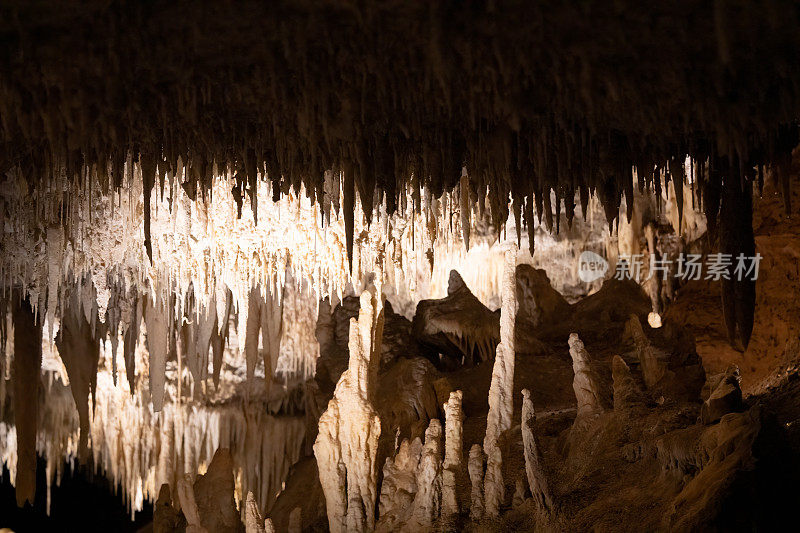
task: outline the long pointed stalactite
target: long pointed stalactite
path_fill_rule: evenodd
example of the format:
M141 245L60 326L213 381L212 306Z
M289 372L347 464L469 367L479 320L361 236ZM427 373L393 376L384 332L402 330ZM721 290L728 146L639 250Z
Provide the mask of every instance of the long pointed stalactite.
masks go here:
M17 505L22 506L26 501L33 503L35 498L37 470L36 443L39 412L40 371L42 359L42 326L37 322L29 300L15 298L12 304L12 312L14 328L13 389L14 397L14 417L17 439L17 452L16 493Z

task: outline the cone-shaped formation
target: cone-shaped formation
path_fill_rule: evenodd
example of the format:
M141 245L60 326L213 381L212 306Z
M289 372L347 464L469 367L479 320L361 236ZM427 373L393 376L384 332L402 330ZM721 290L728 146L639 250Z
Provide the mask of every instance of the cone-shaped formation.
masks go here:
M468 471L471 483L470 516L470 520L477 521L483 518L485 510L484 489L484 456L482 448L479 444L474 444L470 450L468 465Z
M615 355L612 360L613 394L613 402L614 410L621 412L644 404L644 400L640 389L632 375L628 366L625 362L619 355Z
M571 333L569 339L569 350L572 358L574 375L573 382L573 387L577 401L577 412L579 417L599 412L604 409L604 405L602 389L598 374L591 366L591 359L582 342L576 333Z
M500 342L497 347L488 399L489 407L487 418L487 426L483 449L487 456L487 469L484 483L485 499L485 513L490 516L497 516L505 498L502 470L502 455L499 441L510 427L513 414L513 392L515 357L515 326L517 309L516 288L516 262L517 248L513 245L505 254L503 281L501 296L502 300L500 323Z
M448 518L459 513L457 494L456 480L463 468L462 459L463 430L462 426L464 413L461 408L463 395L462 391L455 391L450 393L448 401L443 406L445 417L445 451L442 476L442 517Z
M349 531L369 531L374 529L377 483L376 457L381 424L373 403L373 392L376 385L383 325L383 297L378 288L362 292L358 320L351 318L349 347L350 355L348 368L340 377L332 399L319 421L319 432L314 446L321 482L325 496L329 527L333 533Z
M552 510L553 503L549 485L547 481L533 428L535 421L535 414L529 390L523 389L522 393L523 397L521 425L526 472L529 488L537 507L541 510Z

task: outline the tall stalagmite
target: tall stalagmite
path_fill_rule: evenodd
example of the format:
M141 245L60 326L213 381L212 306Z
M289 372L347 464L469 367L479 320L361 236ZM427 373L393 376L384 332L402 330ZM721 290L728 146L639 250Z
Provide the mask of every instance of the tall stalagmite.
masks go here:
M529 389L523 389L522 393L523 397L521 420L521 425L526 473L530 490L537 507L541 510L548 510L552 508L552 497L550 492L532 425L535 421L535 413Z
M383 298L379 283L361 294L358 320L350 319L349 355L348 369L341 375L332 398L319 421L319 431L314 447L321 482L325 496L329 526L333 533L343 533L347 531L370 531L374 529L377 488L376 457L381 428L380 419L374 405L374 391L379 361L383 326Z
M513 391L515 356L514 331L517 308L515 280L517 247L513 244L505 253L505 260L501 293L500 342L497 347L488 399L489 405L486 433L483 448L487 456L487 467L485 481L485 503L486 515L497 516L505 496L502 469L501 441L504 432L510 428L513 414Z
M442 508L441 513L443 518L449 518L459 513L457 494L456 480L463 467L462 446L463 421L462 400L463 395L462 391L455 391L450 393L449 400L442 406L445 413L445 451L442 475Z

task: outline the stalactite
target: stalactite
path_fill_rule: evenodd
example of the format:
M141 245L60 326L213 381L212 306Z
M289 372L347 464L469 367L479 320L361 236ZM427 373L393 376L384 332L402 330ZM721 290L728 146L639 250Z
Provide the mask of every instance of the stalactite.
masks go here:
M719 251L731 258L726 277L721 280L721 295L723 314L730 344L742 350L747 349L753 329L755 309L755 277L748 269L754 269L755 244L752 221L752 187L749 181L741 183L736 179L727 178L723 193L720 214ZM745 271L737 273L735 267L742 256Z
M164 398L166 365L169 346L170 327L169 314L163 301L152 296L148 296L146 309L144 316L147 333L147 345L150 358L149 371L150 393L154 411L161 411L164 402Z
M99 352L99 339L95 339L95 333L80 308L81 304L76 291L73 292L64 304L66 307L59 332L56 338L56 345L69 377L70 387L80 419L80 436L78 457L81 462L85 462L88 456L88 443L90 427L89 410L89 393L94 399L96 386Z
M28 299L14 301L12 311L14 330L13 386L14 400L14 416L17 440L16 493L17 505L21 507L27 502L34 503L36 488L36 472L37 468L36 449L37 427L39 416L39 400L40 370L42 358L42 330L41 323L37 324L36 319Z
M459 203L462 233L462 237L466 250L469 251L470 246L471 216L472 203L470 198L469 177L464 173L461 178L459 187L460 197L460 205Z

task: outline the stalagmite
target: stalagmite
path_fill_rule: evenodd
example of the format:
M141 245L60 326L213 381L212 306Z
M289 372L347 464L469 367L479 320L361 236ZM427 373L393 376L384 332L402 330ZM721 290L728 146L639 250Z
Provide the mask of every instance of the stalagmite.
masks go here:
M248 492L245 506L245 529L246 533L265 533L265 521L261 518L255 498L252 492Z
M462 391L455 391L450 393L449 400L443 406L445 417L445 452L442 475L442 517L446 519L459 513L459 506L457 498L456 480L462 469L462 430L463 412L461 408L463 394Z
M379 522L376 528L377 531L395 531L407 522L412 512L414 499L418 489L417 474L423 447L422 440L418 437L411 441L404 439L394 457L387 457L383 470L383 478L379 502Z
M643 399L642 394L632 375L628 366L619 355L615 355L612 360L613 394L613 405L615 411L621 411L639 405L643 405Z
M266 518L264 524L264 533L276 533L276 531L272 521L270 518Z
M648 389L652 389L660 382L667 372L667 363L658 358L650 342L645 334L638 316L632 315L625 326L625 335L633 341L635 352L640 363L645 384Z
M533 498L539 510L551 510L553 505L552 498L533 429L533 424L535 420L535 413L529 389L522 389L523 401L521 419L521 426L526 472L529 488Z
M17 452L16 493L17 505L21 507L27 502L34 503L36 488L36 472L37 468L36 449L37 426L39 417L39 398L40 372L42 357L42 325L38 323L27 298L14 301L12 313L14 329L13 385L14 401L14 419L16 428Z
M598 374L591 368L589 355L580 339L576 333L571 333L568 341L570 354L572 358L574 375L573 386L577 401L577 410L578 416L591 414L604 410Z
M358 320L350 319L349 368L342 373L328 407L319 419L319 430L314 449L326 502L329 526L333 533L349 531L368 531L373 529L377 491L376 455L380 429L380 420L373 404L373 397L380 355L383 323L383 297L380 291L382 273L376 276L377 286L361 293Z
M432 527L435 520L439 517L441 509L442 485L442 430L440 421L435 419L430 422L425 434L425 441L417 472L417 492L412 505L412 513L409 523L410 530L426 530Z
M471 491L470 520L477 521L483 518L485 509L484 498L484 457L482 447L478 444L474 444L470 450L468 465L468 471L471 483Z
M512 245L505 253L505 259L501 294L502 302L500 322L500 342L497 347L488 399L489 407L487 418L487 426L483 449L487 456L487 467L485 483L485 504L486 514L493 517L498 515L499 509L505 498L505 494L502 473L502 454L500 448L504 432L510 429L513 412L513 391L515 356L514 331L517 309L515 276L517 248Z

